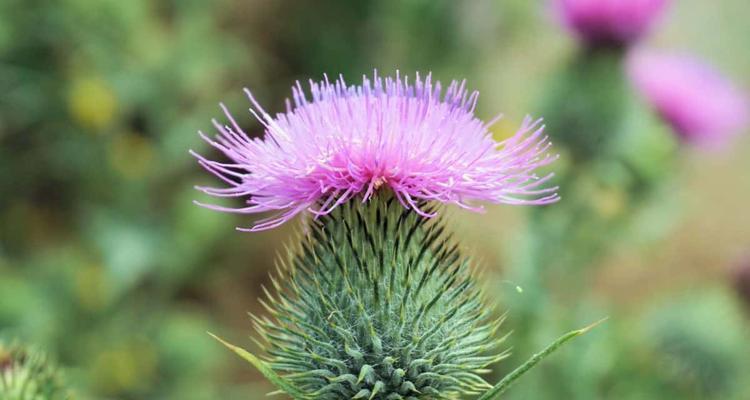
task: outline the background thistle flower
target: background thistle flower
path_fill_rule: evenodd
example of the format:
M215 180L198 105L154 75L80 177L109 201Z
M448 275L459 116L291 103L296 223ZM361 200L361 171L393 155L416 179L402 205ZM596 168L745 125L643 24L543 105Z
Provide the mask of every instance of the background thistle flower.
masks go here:
M44 353L15 344L8 345L0 340L0 399L5 400L65 400L71 398L61 382L60 376L56 368Z
M651 51L638 51L630 56L628 62L628 72L634 85L642 95L674 130L682 141L704 147L716 147L727 143L731 137L742 131L750 121L750 101L740 88L709 65L693 57L674 53L659 53Z
M481 291L469 268L469 261L463 257L442 224L425 218L400 206L393 196L380 195L362 208L357 200L347 203L310 227L310 231L282 262L265 305L274 320L254 316L255 325L265 343L268 364L307 397L318 399L389 399L454 398L459 394L477 394L492 387L479 376L491 364L506 356L496 350L503 339L496 334L501 320L492 318L492 309L482 301Z
M667 4L669 0L555 0L554 4L563 23L586 44L593 46L623 46L631 44L647 33L651 26L659 16Z

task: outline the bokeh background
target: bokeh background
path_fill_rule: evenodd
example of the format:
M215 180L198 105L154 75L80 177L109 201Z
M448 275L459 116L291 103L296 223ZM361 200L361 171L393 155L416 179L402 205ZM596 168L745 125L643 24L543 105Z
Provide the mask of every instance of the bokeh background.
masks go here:
M429 71L442 81L466 78L481 94L477 115L485 120L502 111L506 116L494 129L499 139L513 130L527 113L537 116L548 110L562 72L579 53L578 44L555 20L544 2L521 0L440 1L428 0L319 1L79 0L37 1L4 0L0 5L0 336L37 345L58 359L79 399L262 399L272 388L250 367L207 336L209 330L253 350L248 311L263 313L257 300L275 256L296 228L291 224L269 232L246 234L233 229L251 222L241 216L219 214L192 205L193 199L208 200L192 186L214 182L188 153L189 148L212 154L196 131L212 132L211 118L223 118L217 103L224 101L246 131L261 135L261 126L250 117L241 89L249 86L268 111L280 111L294 81L342 74L354 83L362 74ZM601 238L594 257L570 258L588 250L585 244L550 246L548 258L566 257L565 269L527 269L523 253L541 218L522 208L492 206L484 216L451 209L449 213L466 251L478 257L492 298L508 314L514 357L498 366L493 381L558 334L608 316L609 322L560 353L509 392L509 398L544 399L750 399L750 289L739 290L743 266L750 271L750 141L747 130L724 149L708 151L680 144L637 97L625 90L632 104L628 126L669 152L669 164L652 164L658 187L637 202L614 186L571 183L591 200L582 215L628 215L615 225L595 224L585 237ZM643 46L688 51L710 62L742 88L750 88L750 3L746 0L674 0ZM560 169L569 164L566 147L560 145ZM548 130L555 140L554 117Z

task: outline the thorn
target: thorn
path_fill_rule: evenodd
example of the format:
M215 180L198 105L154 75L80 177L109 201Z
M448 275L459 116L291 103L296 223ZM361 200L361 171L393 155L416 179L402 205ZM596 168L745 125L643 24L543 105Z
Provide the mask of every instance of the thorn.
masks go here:
M597 327L605 322L609 319L609 315L585 327L578 330L577 332L580 334L584 334Z

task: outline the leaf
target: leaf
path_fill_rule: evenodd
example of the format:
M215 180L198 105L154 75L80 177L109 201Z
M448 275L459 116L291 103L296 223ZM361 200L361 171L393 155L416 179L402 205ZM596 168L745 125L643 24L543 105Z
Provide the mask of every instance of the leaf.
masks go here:
M307 399L309 396L292 385L289 382L279 375L266 363L257 357L240 347L230 344L212 333L208 332L209 335L234 352L241 357L249 362L273 384L291 396L296 399Z
M550 355L566 343L571 340L590 331L592 329L604 322L607 318L605 318L579 330L571 331L560 337L540 352L534 355L523 364L507 375L496 385L482 395L476 400L490 400L502 394L519 378L530 370L546 357Z

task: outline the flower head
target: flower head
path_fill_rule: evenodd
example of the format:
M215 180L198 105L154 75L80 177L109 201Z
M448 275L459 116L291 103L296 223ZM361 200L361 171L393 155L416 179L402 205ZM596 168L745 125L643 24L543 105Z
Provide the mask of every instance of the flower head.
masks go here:
M647 32L666 4L668 0L555 0L557 11L566 26L583 41L590 44L606 44L625 45L634 42Z
M277 212L247 230L254 231L274 228L305 211L319 216L328 214L339 205L358 196L366 202L381 188L388 188L402 205L424 216L434 216L419 205L433 200L477 211L482 209L471 201L516 204L545 204L557 201L556 188L543 187L552 175L538 176L536 170L557 158L546 153L550 145L539 120L525 119L519 131L512 137L501 142L494 140L489 128L495 120L485 123L473 115L479 93L468 93L464 83L453 82L443 94L439 81L433 83L429 74L424 80L417 75L412 84L406 77L382 78L376 76L371 80L365 76L361 85L347 85L342 78L335 82L310 82L310 100L299 83L293 88L293 102L287 100L287 111L273 117L264 111L249 91L245 91L253 106L250 111L265 127L265 138L249 138L222 105L230 125L213 122L219 133L213 141L201 133L202 137L232 160L227 163L210 160L193 152L203 166L229 185L224 188L198 187L202 191L213 196L246 198L247 207L235 208L205 205L216 210L243 213Z
M715 146L726 142L729 137L742 129L748 124L750 104L744 94L730 82L709 66L691 57L673 54L662 54L640 51L632 54L628 61L628 73L635 86L677 133L685 141L704 146Z

